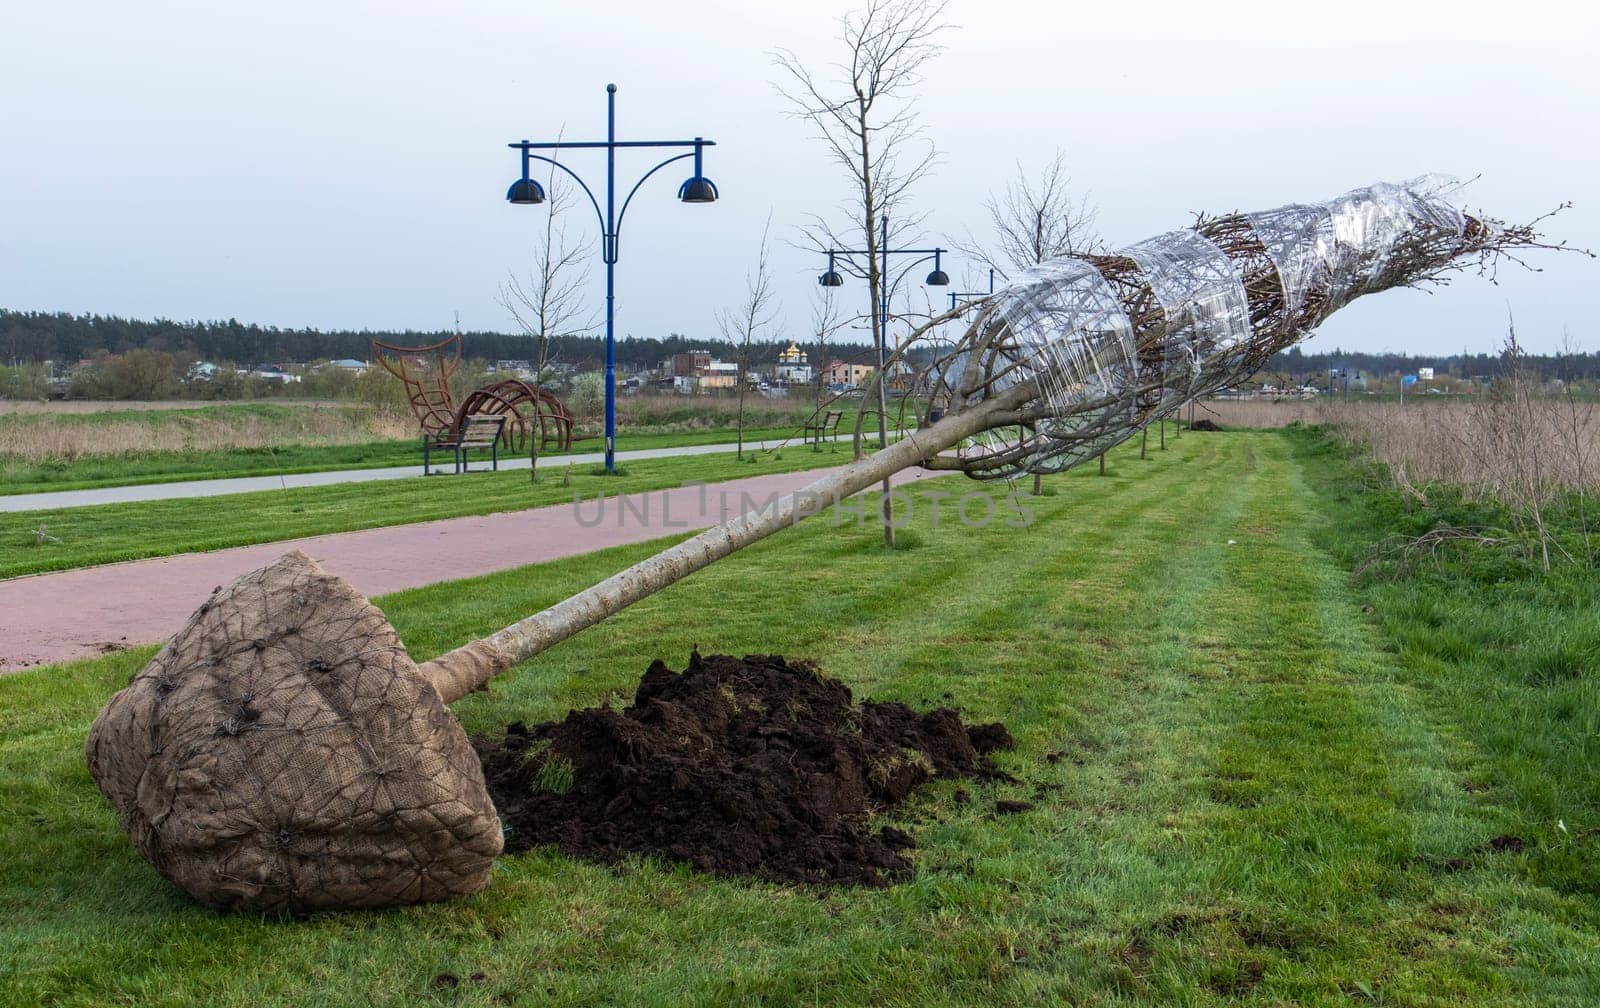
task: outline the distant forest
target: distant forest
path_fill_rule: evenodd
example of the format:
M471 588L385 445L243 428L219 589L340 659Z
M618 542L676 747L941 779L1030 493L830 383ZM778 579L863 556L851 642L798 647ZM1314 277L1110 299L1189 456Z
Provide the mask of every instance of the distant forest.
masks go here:
M1325 379L1331 368L1367 376L1384 376L1396 374L1415 374L1418 368L1434 367L1436 374L1463 379L1498 377L1506 368L1499 353L1461 353L1449 355L1413 355L1394 353L1365 353L1336 349L1330 352L1304 353L1299 346L1273 356L1262 372L1263 377L1278 374L1301 379ZM1524 351L1520 359L1523 370L1546 380L1590 381L1600 378L1600 353L1587 352L1540 355Z
M208 322L142 321L109 316L0 310L0 364L35 363L48 360L70 364L104 353L120 354L137 348L192 355L194 359L245 366L350 358L369 360L371 338L398 345L427 345L448 337L450 332L316 330L267 327L233 320ZM632 371L655 367L672 354L705 349L729 359L735 350L727 340L670 335L664 338L624 338L617 341L618 366ZM463 357L489 360L528 360L535 349L531 337L491 332L463 332ZM604 365L604 341L602 335L555 339L552 363L569 364L578 370L596 370ZM752 343L752 364L773 362L789 340ZM852 359L869 350L866 346L830 339L830 352Z
M194 359L248 366L345 358L368 359L373 336L391 343L421 345L444 339L449 333L288 329L248 324L232 319L222 322L141 321L108 316L0 310L0 363L77 362L103 352L116 354L139 348L193 355ZM1297 347L1274 356L1265 371L1303 381L1326 376L1331 367L1378 377L1432 366L1440 374L1464 378L1499 375L1503 366L1498 354L1413 355L1389 353L1377 354L1338 350L1307 354ZM618 366L630 371L652 368L674 353L704 349L731 359L735 348L725 340L672 334L664 338L622 338L617 343ZM1600 352L1545 355L1524 354L1523 367L1541 377L1591 381L1600 378ZM487 360L528 359L534 351L530 337L490 332L463 333L463 356ZM604 341L600 336L560 338L553 359L580 370L596 370L603 365ZM788 339L752 345L752 365L772 362ZM869 348L856 343L829 340L830 354L858 361ZM800 339L801 348L809 350L816 341Z

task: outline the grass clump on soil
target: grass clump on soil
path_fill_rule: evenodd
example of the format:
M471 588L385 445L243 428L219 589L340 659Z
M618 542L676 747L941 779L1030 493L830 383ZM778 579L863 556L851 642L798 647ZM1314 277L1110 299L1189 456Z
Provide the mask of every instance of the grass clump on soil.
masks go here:
M868 813L897 805L920 785L934 778L1000 777L985 755L1014 744L1001 724L967 728L948 707L921 714L900 703L854 702L848 686L777 656L701 656L696 650L681 674L655 660L639 682L632 704L620 712L604 705L570 712L564 719L534 726L512 723L501 741L478 740L487 786L506 827L509 852L551 844L570 855L615 862L631 854L655 856L716 874L745 875L775 881L882 885L909 876L912 864L900 853L916 844L910 835L893 827L871 828Z
M755 475L798 471L830 463L797 453L782 461L763 455L756 467L739 463L732 453L632 461L614 477L584 471L563 472L561 479L531 483L525 470L330 485L217 496L0 514L0 578L122 561L448 518L571 503L580 495L588 515L596 510L596 497L674 488L693 480L710 483ZM55 541L39 542L34 530L45 524Z
M0 677L0 1003L224 1005L352 1004L913 1005L1573 1006L1600 1004L1595 675L1530 677L1522 663L1566 617L1573 648L1595 607L1580 585L1526 579L1351 583L1352 557L1394 530L1348 461L1309 433L1236 432L1176 439L1144 465L1118 464L1101 480L1092 465L1054 478L1059 497L1033 499L1030 528L933 526L921 509L910 523L930 545L907 553L883 551L870 498L862 525L821 516L729 558L549 651L454 709L472 734L500 736L509 722L544 723L632 692L649 661L713 640L720 652L807 654L860 695L1005 723L1017 745L994 759L1016 781L929 781L880 819L916 836L912 877L891 887L838 890L709 875L645 856L602 865L545 847L502 858L486 891L466 901L381 914L333 914L296 922L219 915L185 901L134 854L86 773L82 744L91 717L154 649ZM377 600L419 661L576 592L659 548L647 543Z

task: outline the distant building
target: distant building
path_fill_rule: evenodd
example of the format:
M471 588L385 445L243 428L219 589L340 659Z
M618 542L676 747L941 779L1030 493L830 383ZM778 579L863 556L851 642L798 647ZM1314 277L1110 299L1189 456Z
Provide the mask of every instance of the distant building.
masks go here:
M775 378L781 383L794 385L809 384L813 377L813 370L809 363L808 355L792 341L788 348L780 353L774 373Z
M695 376L698 389L702 391L733 389L737 384L739 369L737 364L713 359Z
M367 362L355 359L345 358L330 361L326 366L332 367L354 374L363 374L369 367Z
M253 370L241 372L243 376L260 380L277 382L281 384L299 383L303 379L298 375L290 374L277 365L263 365Z
M709 351L700 350L676 354L663 363L663 383L681 391L686 387L701 392L734 389L737 384L739 366L735 363L716 360Z
M709 351L692 351L690 352L674 354L664 365L664 370L667 376L676 377L694 377L703 369L710 366L713 358Z
M870 365L851 363L836 358L831 360L823 374L825 384L849 387L858 386L872 374L874 369Z

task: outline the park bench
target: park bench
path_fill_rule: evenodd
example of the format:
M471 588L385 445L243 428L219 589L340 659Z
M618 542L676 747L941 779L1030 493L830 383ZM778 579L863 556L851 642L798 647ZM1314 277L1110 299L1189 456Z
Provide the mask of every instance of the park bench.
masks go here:
M469 414L463 416L453 432L438 434L423 434L424 475L434 475L431 465L431 452L438 450L449 450L453 452L455 465L454 472L458 474L469 471L468 452L474 449L491 449L492 469L498 471L498 447L507 418L507 414Z
M815 415L805 423L803 428L804 434L803 443L810 443L815 433L815 443L820 444L825 434L836 439L838 426L843 415L842 411L827 411L819 416Z

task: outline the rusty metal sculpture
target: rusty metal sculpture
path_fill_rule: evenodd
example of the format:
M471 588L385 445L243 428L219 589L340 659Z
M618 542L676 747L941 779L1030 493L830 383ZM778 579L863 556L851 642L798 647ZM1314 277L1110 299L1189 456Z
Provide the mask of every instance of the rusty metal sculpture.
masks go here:
M375 360L401 381L424 438L435 445L457 442L466 417L474 415L503 415L508 417L501 434L503 448L516 452L528 451L531 457L553 446L556 451L569 451L573 438L574 416L564 402L548 390L518 379L502 379L469 392L460 405L454 405L450 384L461 360L461 335L454 334L435 344L411 347L394 345L375 339L371 340Z
M387 906L474 892L484 886L500 846L499 822L477 766L445 705L486 686L494 676L725 556L914 465L960 469L978 478L1061 469L1101 452L1194 395L1237 379L1309 333L1328 313L1366 293L1439 280L1447 271L1541 243L1531 226L1510 227L1455 209L1431 183L1365 188L1328 202L1210 219L1108 256L1072 257L1043 264L992 298L938 370L943 415L882 450L824 475L776 506L742 515L672 546L577 595L419 666L380 613L344 583L296 552L218 592L101 713L86 742L90 770L135 845L157 870L202 902L224 907L275 910Z

